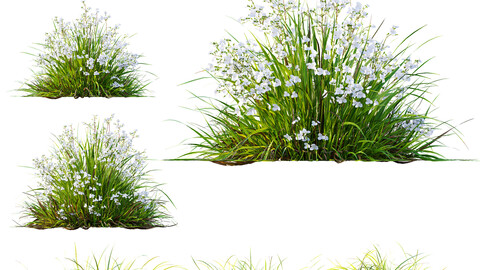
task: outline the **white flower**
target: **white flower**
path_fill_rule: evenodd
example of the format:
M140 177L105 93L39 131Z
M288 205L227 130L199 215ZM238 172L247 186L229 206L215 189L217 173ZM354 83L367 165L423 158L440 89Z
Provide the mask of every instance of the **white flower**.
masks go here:
M93 75L96 76L100 74L98 71L95 71Z
M324 53L324 59L327 60L331 59L331 57L328 53Z
M352 104L355 108L359 108L364 106L363 105L361 102L354 100Z
M358 13L360 12L362 8L362 4L359 2L357 2L355 7L353 9L354 12Z
M249 116L257 114L257 112L255 108L251 108L247 111L246 115Z
M365 75L372 75L374 71L373 70L373 69L367 66L363 66L365 67L361 67L360 72Z
M276 87L281 86L281 82L278 78L273 82L272 86L273 84L273 87Z
M286 91L285 91L283 96L286 97L290 97L290 93L289 93Z
M94 63L95 59L91 58L89 58L86 63L88 68L91 69L93 69L94 65Z
M298 95L294 90L291 95L291 98L297 98L298 96Z
M309 150L311 151L315 151L319 149L317 145L315 144L311 144Z
M310 63L307 63L307 67L308 69L312 69L315 70L316 68L316 63L314 62Z
M336 98L337 103L342 104L347 102L346 98L343 96L339 97Z
M280 107L276 104L273 104L272 107L272 111L280 111Z
M330 75L330 72L321 68L318 68L315 73L316 75L321 76L326 76Z
M373 101L371 99L367 98L366 99L365 104L367 104L368 105L373 103Z
M341 29L336 29L334 32L333 38L336 40L337 40L341 38L343 34L343 30Z
M300 117L296 116L298 117L292 121L292 125L295 124L300 121Z
M337 95L343 95L345 91L340 88L336 88L336 90L334 94Z
M123 87L124 85L117 82L113 82L112 87L115 88Z
M358 98L365 98L366 96L364 92L360 91L357 91L353 93L353 97Z
M292 137L290 135L286 134L285 133L284 138L288 141L292 141Z
M320 133L319 132L318 139L319 141L323 141L321 140L327 141L328 140L328 136L324 135Z
M306 142L304 141L309 141L309 138L306 137L307 135L311 133L311 132L307 130L305 128L301 130L300 131L296 136L296 140L302 141Z
M301 81L300 77L292 75L290 75L290 79L292 82L293 83L300 83Z

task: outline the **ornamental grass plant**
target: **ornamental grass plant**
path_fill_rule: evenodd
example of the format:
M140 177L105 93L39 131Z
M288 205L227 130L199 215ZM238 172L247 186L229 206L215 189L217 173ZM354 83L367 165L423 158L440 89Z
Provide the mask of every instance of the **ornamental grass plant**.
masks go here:
M266 0L260 3L248 0L249 15L240 21L252 31L243 40L232 35L213 44L213 62L205 71L210 75L189 82L213 77L218 83L217 90L223 97L213 98L194 95L206 105L199 109L206 117L206 125L188 124L196 135L196 141L191 143L193 149L181 158L190 157L233 164L266 160L331 160L340 161L351 160L384 161L445 160L436 150L442 145L439 139L456 131L452 126L431 116L433 99L429 91L439 79L432 79L434 74L423 69L430 59L424 62L413 58L413 53L427 42L415 46L409 41L422 27L403 38L398 38L397 25L385 30L383 21L378 27L371 24L367 11L368 6L344 0L317 0L308 2L288 0Z
M98 10L94 12L83 1L82 14L80 18L72 22L67 22L60 18L54 18L53 23L54 29L52 33L47 33L44 43L38 45L39 55L34 55L39 71L34 74L33 79L25 83L25 87L18 90L26 92L29 96L53 98L66 97L134 97L143 95L148 84L139 70L139 60L141 56L127 51L127 42L128 36L119 34L119 25L112 26L108 23L110 17L107 13L101 14Z
M24 226L41 229L59 227L71 229L97 227L149 228L168 225L172 220L167 213L166 205L171 199L160 189L160 185L148 180L146 166L146 155L144 151L136 151L133 146L133 141L137 136L136 130L127 134L119 120L114 121L112 116L101 122L95 116L90 123L85 123L86 133L84 137L76 136L77 131L71 126L65 126L63 133L56 137L56 143L49 156L44 156L34 160L34 166L40 179L38 188L32 189L27 193L29 200L26 204L24 211L25 217L31 219Z

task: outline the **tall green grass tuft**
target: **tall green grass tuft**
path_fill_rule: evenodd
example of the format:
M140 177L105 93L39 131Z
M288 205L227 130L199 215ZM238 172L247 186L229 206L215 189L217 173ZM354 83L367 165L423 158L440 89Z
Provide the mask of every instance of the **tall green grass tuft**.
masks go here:
M83 15L74 22L66 22L61 18L54 18L53 23L54 29L52 33L47 33L44 43L38 44L40 53L35 56L39 71L35 73L33 79L25 83L25 87L18 90L26 92L30 96L53 98L66 97L127 97L142 96L148 84L139 71L139 64L138 60L141 56L127 51L127 36L118 34L119 25L112 26L108 24L110 16L106 14L100 14L98 10L94 13L83 1Z
M147 177L145 153L133 149L133 139L137 137L136 131L128 133L123 130L123 125L118 120L113 122L113 116L101 122L95 116L92 122L84 124L86 128L86 136L77 138L75 129L71 126L65 126L63 133L56 138L56 144L50 155L33 160L39 179L39 187L26 192L30 198L25 207L24 215L31 220L24 226L42 229L46 228L63 227L70 229L96 227L149 228L166 225L172 220L166 211L166 204L170 201L167 195L163 193L159 185L149 181Z
M437 81L431 78L432 73L423 70L426 63L413 58L412 53L424 43L416 48L409 40L421 27L402 39L397 39L397 25L387 30L382 24L377 27L368 22L367 6L345 0L317 0L312 7L300 1L265 0L261 5L249 0L250 15L240 21L249 26L253 26L251 34L243 41L233 36L213 43L213 63L205 70L210 76L218 82L218 92L224 96L214 99L195 95L206 105L199 110L206 116L206 125L189 124L190 128L196 133L196 141L192 142L193 149L181 158L190 157L229 163L240 163L264 160L336 160L395 161L404 162L418 160L445 160L435 149L442 145L439 139L453 131L450 125L431 116L433 99L429 91ZM440 129L447 125L447 132Z
M406 257L401 262L396 264L391 262L384 256L376 248L368 252L362 257L357 259L356 261L347 265L339 265L329 269L332 270L359 270L363 269L380 270L424 270L428 269L422 263L423 258L419 253L412 255L405 254Z

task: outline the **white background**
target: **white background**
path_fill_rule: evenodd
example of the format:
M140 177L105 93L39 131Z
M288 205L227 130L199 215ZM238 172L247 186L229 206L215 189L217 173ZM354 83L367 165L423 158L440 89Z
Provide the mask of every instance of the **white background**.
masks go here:
M152 64L146 68L160 77L150 85L152 98L110 99L59 99L21 98L15 89L31 76L32 57L21 52L33 52L32 43L43 41L44 33L52 30L52 18L59 15L70 21L80 15L80 1L35 1L19 0L4 2L0 11L1 40L0 61L1 168L2 184L0 200L0 217L2 269L67 269L71 266L65 258L73 258L76 244L81 259L110 247L118 257L131 259L153 257L190 267L192 257L209 261L223 260L232 255L248 256L250 251L256 260L272 255L286 258L285 269L297 269L309 265L310 260L319 255L323 266L331 266L331 260L343 261L357 256L375 245L398 260L402 259L400 245L407 251L424 253L431 269L472 269L478 262L480 230L479 162L452 162L440 163L418 162L410 164L349 162L338 164L331 162L290 162L260 163L238 167L226 167L204 162L167 162L162 159L176 158L187 151L181 142L193 135L181 124L170 120L203 123L202 117L182 107L195 106L187 90L203 95L213 95L213 84L206 81L184 86L177 85L201 75L196 73L209 63L210 43L226 36L225 30L242 34L241 26L231 19L246 15L245 0L122 1L88 1L89 5L112 14L112 22L121 24L121 33L138 34L131 39L131 51L145 55L144 61ZM88 120L95 114L104 117L114 113L129 130L139 129L137 147L148 151L152 169L160 169L151 176L163 184L176 205L171 212L178 223L177 227L148 230L100 229L68 231L63 229L39 230L16 227L16 222L24 222L20 218L26 191L37 184L32 170L23 166L32 166L32 159L48 152L52 144L52 134L58 134L65 124L77 124ZM472 117L476 119L459 127L468 148L455 136L443 140L450 147L441 150L447 157L480 159L480 120L478 74L478 13L480 3L473 0L444 1L426 0L369 0L370 13L377 22L385 18L387 25L400 25L399 33L404 35L425 24L429 25L419 36L418 42L434 36L442 36L419 51L422 58L436 57L426 69L447 78L432 91L438 95L436 117L457 124Z

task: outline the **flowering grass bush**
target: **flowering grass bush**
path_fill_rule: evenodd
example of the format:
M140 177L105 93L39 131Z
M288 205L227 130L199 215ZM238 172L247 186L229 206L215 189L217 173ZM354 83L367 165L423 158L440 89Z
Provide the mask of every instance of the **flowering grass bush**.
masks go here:
M241 41L233 36L213 43L213 62L205 71L219 83L217 91L225 97L213 99L195 96L207 104L201 111L207 118L207 126L188 125L196 134L199 142L192 143L193 150L185 156L195 156L203 159L224 162L247 162L263 160L364 160L387 161L442 160L442 156L434 150L441 145L438 140L450 131L434 136L433 132L445 123L432 117L428 90L437 82L429 77L432 73L421 70L428 61L423 62L412 58L412 45L406 43L420 28L390 47L396 36L398 27L394 26L381 38L382 24L378 28L367 22L367 6L345 0L317 0L312 7L300 1L266 0L261 5L249 0L250 15L240 21L254 28L251 38Z
M35 169L41 180L38 188L31 190L27 193L31 199L26 205L25 216L32 219L25 226L41 229L45 228L62 227L70 229L96 227L150 228L158 226L165 226L164 222L170 219L166 211L166 203L171 200L160 189L158 184L151 183L146 178L146 156L144 152L137 151L133 147L133 139L137 137L136 131L129 133L123 130L123 125L117 120L114 124L111 116L102 123L94 117L93 121L85 124L87 130L84 138L76 137L72 126L65 126L63 133L56 138L56 144L50 156L44 156L34 160Z
M110 17L107 13L101 15L98 10L94 14L83 0L83 15L74 22L66 22L61 18L53 19L54 31L46 34L45 43L39 45L40 53L35 57L40 71L34 75L34 79L26 83L26 87L19 90L27 92L29 96L53 98L66 97L123 97L142 96L148 83L144 82L139 72L139 61L140 55L128 52L126 40L129 37L118 34L119 24L112 27L107 23Z

